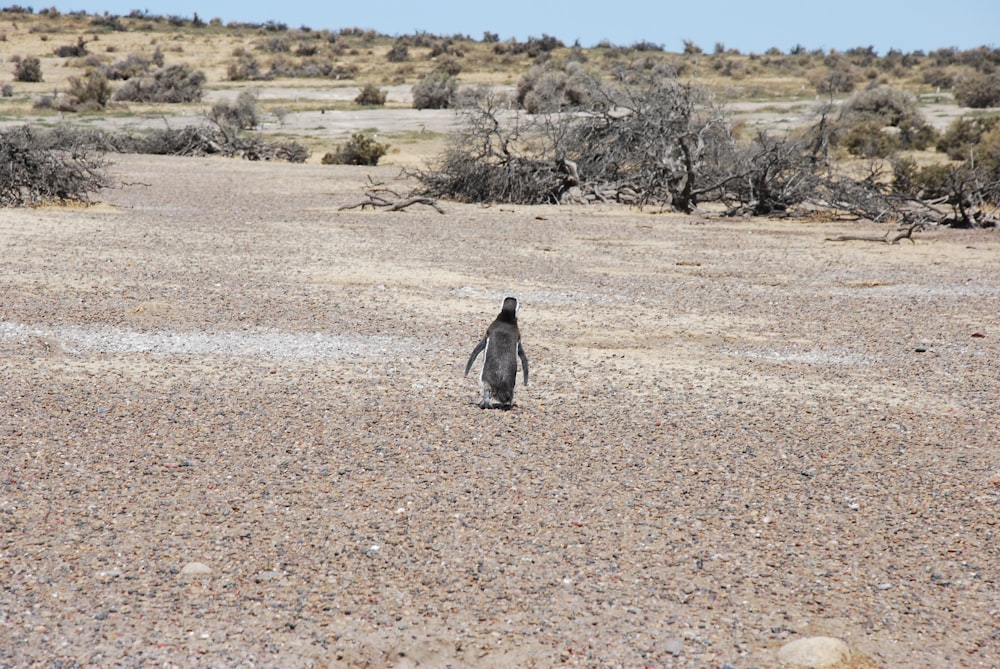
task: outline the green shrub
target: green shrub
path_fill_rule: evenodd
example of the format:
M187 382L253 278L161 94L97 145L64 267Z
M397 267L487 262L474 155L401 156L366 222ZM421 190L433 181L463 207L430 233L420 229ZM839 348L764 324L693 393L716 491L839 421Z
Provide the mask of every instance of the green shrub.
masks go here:
M40 58L28 56L21 59L15 65L14 73L16 81L28 83L33 82L43 82Z
M380 89L375 85L371 83L367 83L361 89L359 93L354 100L357 104L365 106L381 106L385 104L387 95L386 91Z
M388 152L388 145L379 143L374 138L363 133L355 133L348 142L340 146L333 152L325 154L321 160L322 164L360 165L371 166L376 166L380 158Z

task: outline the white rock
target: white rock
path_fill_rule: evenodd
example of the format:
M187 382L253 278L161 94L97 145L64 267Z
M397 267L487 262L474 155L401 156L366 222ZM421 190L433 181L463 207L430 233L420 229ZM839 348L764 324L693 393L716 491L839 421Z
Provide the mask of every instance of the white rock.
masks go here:
M803 667L811 669L821 669L837 666L848 661L851 654L847 645L839 639L828 637L809 637L795 640L784 645L778 650L778 658L780 662L798 667Z
M679 639L669 639L664 646L664 650L674 656L678 656L684 651L684 642Z
M202 575L211 573L211 568L206 564L199 562L191 562L184 566L181 571L182 574L193 575Z

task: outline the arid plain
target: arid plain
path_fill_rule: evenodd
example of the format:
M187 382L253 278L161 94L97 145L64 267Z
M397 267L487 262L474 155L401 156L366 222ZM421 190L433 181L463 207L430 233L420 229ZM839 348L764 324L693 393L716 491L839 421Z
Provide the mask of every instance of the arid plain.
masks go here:
M997 524L1000 484L997 355L1000 241L995 232L929 231L902 245L823 241L833 234L872 233L873 224L820 221L722 220L607 207L444 206L391 213L338 209L359 200L368 174L404 191L397 170L116 155L112 171L119 183L91 207L8 210L0 218L4 282L0 288L2 367L2 665L169 666L775 666L778 646L812 634L841 638L852 648L854 666L996 666L999 655ZM532 379L509 412L479 410L476 379L462 377L466 357L507 294L517 296Z
M442 202L445 214L417 205L399 213L340 208L360 202L370 178L404 194L415 185L399 168L422 166L444 143L456 117L450 111L408 109L408 87L433 64L415 49L413 62L387 66L384 43L357 51L359 81L256 81L265 116L265 136L306 141L314 153L307 165L217 159L110 155L112 182L90 207L54 206L0 213L0 666L339 667L776 667L781 646L805 637L835 637L852 650L844 667L1000 667L1000 272L998 231L923 230L901 244L826 241L830 236L882 236L887 227L826 216L807 220L729 219L609 206L483 206ZM106 61L161 46L168 60L206 69L209 84L204 103L169 108L141 105L67 117L72 124L135 129L199 122L210 105L252 84L225 81L225 59L260 35L163 31L102 32L90 45ZM467 357L507 294L517 297L532 383L518 386L512 411L480 411L478 382L462 376ZM47 81L19 87L0 107L2 124L66 122L30 103L81 71L79 63L51 57L53 45L91 39L94 27L63 29L39 17L3 22L9 53L41 53ZM794 125L812 108L801 79L757 82L752 76L731 86L785 91L735 102L748 124ZM319 165L319 156L357 129L376 132L393 147L380 168ZM481 58L461 78L513 87L523 61ZM358 109L351 101L362 79L375 79L389 91L386 109ZM939 128L961 110L946 102L922 107Z

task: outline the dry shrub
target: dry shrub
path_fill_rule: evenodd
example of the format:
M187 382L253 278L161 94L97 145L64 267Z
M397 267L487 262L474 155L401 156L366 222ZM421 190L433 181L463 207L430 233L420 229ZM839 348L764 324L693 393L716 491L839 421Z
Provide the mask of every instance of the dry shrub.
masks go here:
M374 83L366 83L361 89L354 100L357 104L365 106L380 106L384 105L387 97L387 92L379 88Z
M256 81L270 79L271 75L262 71L259 61L254 57L247 53L243 53L227 66L227 78L231 81L244 81L249 80Z
M407 44L400 39L398 39L393 45L387 55L389 62L398 63L407 61L410 59L409 50Z
M144 75L149 72L153 64L151 59L141 55L135 54L129 54L124 58L109 65L104 68L104 74L110 80L127 80Z
M956 85L954 93L956 101L963 106L973 108L987 108L1000 106L1000 72L994 72L990 74L979 74L968 77Z
M65 201L88 201L89 194L108 186L110 182L104 170L105 162L100 159L91 157L83 147L61 148L46 141L46 137L37 133L27 125L0 131L0 163L6 168L0 172L0 206L26 206Z
M67 93L72 103L74 110L79 111L86 109L104 108L111 98L112 92L111 87L105 74L99 70L91 70L81 77L70 77L68 81L68 88Z
M348 142L340 146L333 152L326 153L321 160L322 164L358 165L371 166L376 166L381 158L388 152L389 146L377 142L374 137L361 133L355 133Z
M987 133L1000 126L1000 116L994 115L984 116L963 117L953 121L939 139L936 146L937 150L946 153L951 160L964 160L969 158L971 153Z
M252 129L260 125L261 120L258 108L258 93L256 89L245 89L239 93L234 104L223 101L216 103L212 108L209 114L209 118L220 127L224 129L245 130Z
M19 82L30 83L43 81L40 58L29 56L17 60L15 65L14 72L15 80Z
M442 72L431 72L412 87L413 100L412 105L414 109L444 109L452 106L452 100L458 85L455 77Z
M164 103L180 103L200 101L203 95L203 85L206 79L204 72L193 70L186 64L166 66L150 75L130 79L114 93L113 100L120 101Z
M922 150L935 141L937 133L924 119L913 96L901 90L886 86L872 86L856 94L844 103L834 136L836 143L845 147L853 155L867 157L887 157L897 150L906 149Z

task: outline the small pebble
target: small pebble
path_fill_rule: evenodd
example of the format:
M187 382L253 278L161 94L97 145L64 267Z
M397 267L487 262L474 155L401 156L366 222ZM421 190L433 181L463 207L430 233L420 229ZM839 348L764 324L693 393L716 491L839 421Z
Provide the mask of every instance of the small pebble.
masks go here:
M672 639L667 641L665 645L664 650L674 656L678 656L682 653L684 648L684 644L682 640L676 639Z
M208 565L200 562L192 562L187 564L182 568L181 573L188 575L201 575L210 574L212 570Z

